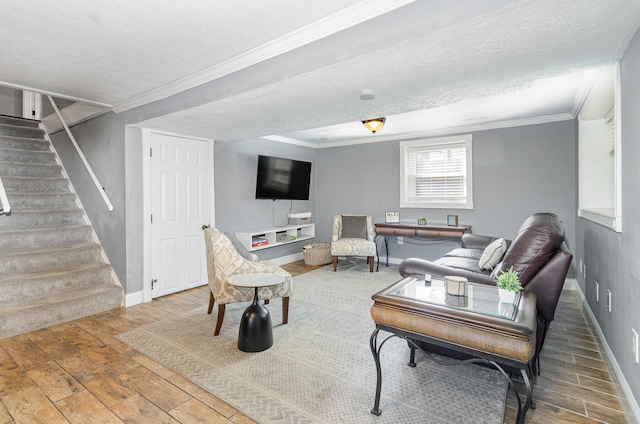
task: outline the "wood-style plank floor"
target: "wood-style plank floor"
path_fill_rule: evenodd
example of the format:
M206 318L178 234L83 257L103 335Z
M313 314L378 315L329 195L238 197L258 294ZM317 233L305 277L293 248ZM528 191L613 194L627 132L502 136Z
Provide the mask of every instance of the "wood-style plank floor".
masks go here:
M246 415L211 394L117 340L114 336L152 322L208 304L209 292L206 286L131 307L114 310L15 337L0 340L0 424L11 423L254 423ZM552 324L541 360L542 373L536 380L534 395L537 407L527 413L527 423L620 423L634 422L630 415L625 415L623 395L609 370L592 329L585 320L578 298L573 292L563 293L555 320ZM516 398L510 392L504 423L514 423ZM283 266L295 276L316 268L297 262Z

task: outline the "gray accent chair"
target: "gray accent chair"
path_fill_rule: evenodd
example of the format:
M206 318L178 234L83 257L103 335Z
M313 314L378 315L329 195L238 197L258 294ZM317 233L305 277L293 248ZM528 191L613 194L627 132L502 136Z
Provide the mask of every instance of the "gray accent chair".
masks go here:
M376 254L376 246L374 240L375 232L371 215L341 214L334 216L333 224L331 250L331 254L333 258L334 272L337 270L338 256L357 256L366 257L370 268L371 273L374 269L374 258Z

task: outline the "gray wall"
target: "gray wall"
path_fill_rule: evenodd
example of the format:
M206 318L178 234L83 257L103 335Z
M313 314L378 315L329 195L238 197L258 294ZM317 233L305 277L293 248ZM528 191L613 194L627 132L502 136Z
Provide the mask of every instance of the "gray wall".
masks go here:
M553 212L559 215L565 225L569 247L575 245L576 171L575 159L577 138L574 120L553 123L473 132L473 166L474 210L436 209L399 209L399 142L383 142L318 150L316 164L316 202L319 206L316 217L319 240L330 240L332 216L338 213L370 213L376 222L384 222L384 211L400 211L400 221L415 223L418 217L425 216L429 222L445 223L447 214L457 214L461 223L471 225L474 233L512 238L526 217L535 212ZM390 256L396 258L415 256L435 259L458 244L450 241L438 242L426 240L415 241L405 238L405 244L399 245L392 240L389 247Z
M214 142L215 180L215 201L216 227L224 232L232 232L286 225L288 221L287 216L289 212L312 212L315 222L315 185L317 172L314 159L315 153L314 149L260 139L230 143ZM282 200L275 202L271 200L255 200L257 160L259 154L312 162L312 173L310 191L310 200ZM283 246L256 251L260 259L269 259L301 252L303 241Z
M50 136L53 144L58 153L112 265L122 284L126 286L125 215L125 155L124 151L125 127L118 115L108 113L73 127L72 131L74 136L113 205L114 210L109 212L103 200L65 132L61 131Z
M22 115L22 91L7 87L0 86L0 115L3 115L21 117Z
M609 345L637 400L640 400L640 365L633 361L631 353L631 328L640 333L640 263L638 256L640 249L640 198L638 188L640 184L640 168L637 164L640 160L640 119L640 83L637 78L640 73L640 32L636 34L622 57L622 137L621 141L622 163L622 232L618 233L583 219L577 221L577 243L575 251L577 258L583 258L587 268L586 277L580 274L579 282L590 308L596 317ZM612 312L608 312L606 305L606 289L612 291ZM600 283L600 302L595 301L595 280Z

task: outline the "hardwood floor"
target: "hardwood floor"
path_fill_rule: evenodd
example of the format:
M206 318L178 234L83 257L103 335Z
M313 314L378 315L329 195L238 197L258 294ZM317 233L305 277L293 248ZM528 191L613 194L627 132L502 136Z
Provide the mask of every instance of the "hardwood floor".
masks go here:
M140 326L208 304L209 288L203 287L157 299L152 302L107 312L0 341L0 424L9 423L248 423L255 422L236 409L161 365L131 349L113 336ZM623 409L624 398L606 363L592 329L586 322L577 295L569 292L562 295L556 318L552 324L541 360L542 374L537 377L534 395L537 407L527 413L527 423L616 423L636 422ZM504 423L514 423L516 399L510 392ZM283 266L295 276L316 268L297 262Z

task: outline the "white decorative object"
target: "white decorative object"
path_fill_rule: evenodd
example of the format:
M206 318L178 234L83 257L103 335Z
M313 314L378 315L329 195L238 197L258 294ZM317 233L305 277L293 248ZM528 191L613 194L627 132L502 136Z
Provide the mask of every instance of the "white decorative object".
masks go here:
M445 276L444 279L445 288L447 294L455 296L466 296L467 292L467 288L466 284L468 280L464 277L458 276Z
M499 298L501 303L509 303L513 304L515 297L516 293L515 292L504 289L498 288L499 294Z

